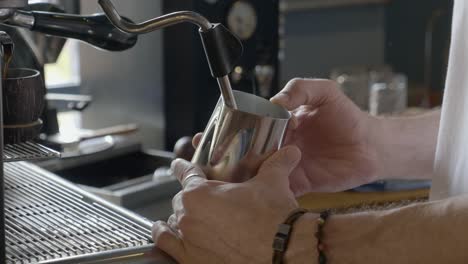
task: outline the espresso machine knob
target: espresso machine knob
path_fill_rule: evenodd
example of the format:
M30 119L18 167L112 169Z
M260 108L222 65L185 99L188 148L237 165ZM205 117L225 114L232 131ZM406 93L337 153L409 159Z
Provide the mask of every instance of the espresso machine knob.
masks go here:
M195 149L192 144L192 137L183 137L176 142L174 149L174 153L176 157L176 158L180 158L189 161L191 160L195 152Z
M265 98L271 96L273 80L274 80L275 72L275 68L271 65L257 65L254 70L255 71L255 75L258 86L260 96L265 97Z

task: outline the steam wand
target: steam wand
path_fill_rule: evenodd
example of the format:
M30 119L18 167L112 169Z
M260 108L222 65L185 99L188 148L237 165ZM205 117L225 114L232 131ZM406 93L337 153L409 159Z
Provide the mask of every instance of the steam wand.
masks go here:
M112 24L124 32L132 34L143 34L181 23L188 22L196 25L200 28L199 31L210 68L212 76L216 78L225 104L232 108L237 109L237 105L232 90L228 75L234 68L243 51L242 42L221 24L212 24L204 17L197 13L189 11L182 11L168 14L137 24L131 22L121 17L110 0L99 0L99 3Z

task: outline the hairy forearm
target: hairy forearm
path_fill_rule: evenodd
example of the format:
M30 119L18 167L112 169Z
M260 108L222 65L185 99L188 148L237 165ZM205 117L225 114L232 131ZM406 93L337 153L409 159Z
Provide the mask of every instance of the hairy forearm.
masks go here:
M468 252L466 248L468 241L468 230L466 226L468 222L468 196L430 203L424 203L393 210L343 215L332 215L324 227L324 242L328 263L345 263L349 264L374 263L386 264L401 263L421 263L430 264L449 263L453 264L465 263L468 258ZM292 241L287 263L317 263L316 242L314 235L316 228L316 215L309 214L298 223Z
M375 120L376 124L374 133L380 162L378 179L430 179L432 175L440 118L440 110L419 116L403 118L380 118Z
M468 222L468 196L448 200L411 206L396 210L350 215L336 216L330 219L329 224L326 228L326 242L329 246L329 255L330 263L382 263L423 263L427 264L446 263L465 263L468 258L468 252L466 248L468 241L468 230L465 226Z

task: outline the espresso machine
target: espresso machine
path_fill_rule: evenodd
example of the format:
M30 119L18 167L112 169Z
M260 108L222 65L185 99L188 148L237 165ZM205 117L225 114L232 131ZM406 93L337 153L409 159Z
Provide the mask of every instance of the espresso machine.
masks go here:
M4 144L3 104L9 100L5 97L3 77L0 83L0 152L2 159L0 163L0 263L38 263L46 261L55 262L72 262L96 259L111 259L113 254L122 255L148 252L152 250L150 234L151 223L139 217L105 202L87 193L54 175L33 165L27 161L60 157L59 153L31 141L13 144ZM135 35L122 32L113 27L104 15L80 16L57 13L30 11L27 0L0 0L0 23L2 24L66 38L79 39L99 48L115 51L131 48L138 40ZM2 47L0 55L0 71L5 67L4 58L10 52L14 42L8 34L1 32L0 43ZM26 43L18 43L20 54L25 51ZM118 234L121 231L126 233L127 238Z
M163 5L163 13L169 13L178 10L192 10L203 15L209 20L224 24L241 39L244 47L244 54L230 75L233 89L261 96L268 99L278 91L279 87L280 21L279 0L256 1L250 0L164 0ZM218 95L212 92L216 87L216 81L209 76L209 72L203 50L197 34L189 24L166 29L163 33L164 57L165 119L165 140L167 149L172 149L177 140L183 137L193 135L204 130L212 111L218 100Z
M0 263L116 263L173 263L168 257L155 248L151 239L151 230L152 222L95 196L53 174L27 161L51 158L57 158L60 154L33 141L11 144L3 144L3 108L0 99L0 152L2 159L0 163ZM207 60L211 75L217 83L225 103L236 109L236 104L232 93L230 77L238 62L243 50L241 42L226 28L221 24L213 24L196 12L184 11L168 14L142 23L136 24L120 15L109 0L100 0L99 2L105 14L86 16L47 12L29 11L27 0L0 0L0 23L60 37L79 39L103 50L120 51L133 47L137 40L137 35L184 22L189 22L198 26L202 45ZM0 34L2 47L12 42L7 34ZM2 48L0 58L2 62L6 50ZM0 98L3 89L0 81Z

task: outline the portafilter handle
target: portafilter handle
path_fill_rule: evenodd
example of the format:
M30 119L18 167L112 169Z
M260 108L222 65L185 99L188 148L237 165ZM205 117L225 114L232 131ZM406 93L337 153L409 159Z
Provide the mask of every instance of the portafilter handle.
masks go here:
M204 17L197 13L189 11L181 11L168 14L137 24L129 21L121 17L110 0L99 0L99 3L110 21L118 28L124 32L135 34L143 34L174 25L186 22L194 24L198 26L205 53L207 57L212 76L217 79L225 105L237 110L237 105L232 90L228 75L232 72L243 53L243 47L241 41L225 27L221 24L212 24Z

